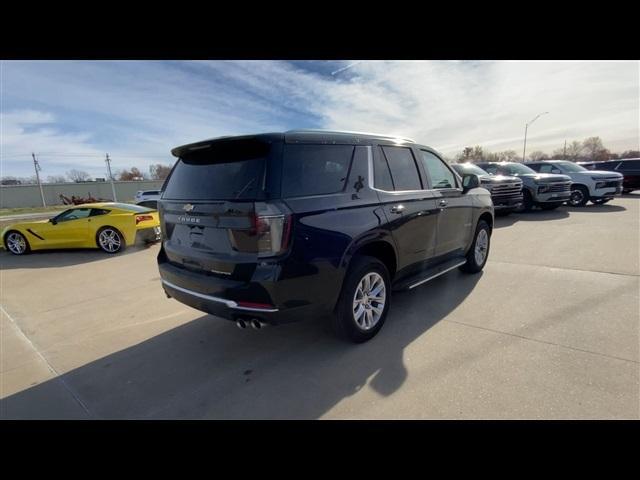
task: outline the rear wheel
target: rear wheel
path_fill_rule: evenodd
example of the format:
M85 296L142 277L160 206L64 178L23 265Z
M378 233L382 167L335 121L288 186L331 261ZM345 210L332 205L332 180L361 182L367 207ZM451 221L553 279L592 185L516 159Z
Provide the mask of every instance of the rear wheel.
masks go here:
M102 227L97 234L97 244L100 249L107 253L113 254L122 251L125 247L125 240L121 233L116 229L112 227Z
M24 235L19 232L15 231L11 231L6 234L5 239L5 248L10 252L15 255L22 255L30 252L30 247L28 241Z
M578 185L579 186L573 186L571 191L571 195L567 203L569 205L575 207L582 207L588 202L589 198L589 193L586 187Z
M488 224L483 220L478 221L473 243L466 256L466 263L459 267L461 271L469 273L477 273L481 271L486 263L488 256L490 244L490 234L491 230Z
M374 257L364 256L354 258L344 281L343 288L334 313L332 328L336 334L355 343L361 343L369 340L374 337L383 326L389 308L391 291L389 274L384 264Z

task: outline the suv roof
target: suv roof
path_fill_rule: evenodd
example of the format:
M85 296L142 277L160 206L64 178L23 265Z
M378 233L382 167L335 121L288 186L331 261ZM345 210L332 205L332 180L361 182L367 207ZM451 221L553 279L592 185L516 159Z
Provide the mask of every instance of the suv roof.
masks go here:
M214 142L222 140L259 139L266 141L272 141L281 140L287 143L314 143L339 144L355 144L366 145L374 141L382 143L398 144L415 143L414 140L404 137L371 133L346 131L318 130L314 129L299 129L283 132L277 132L257 134L233 136L222 136L176 147L170 151L175 157L179 157L189 151L205 148Z

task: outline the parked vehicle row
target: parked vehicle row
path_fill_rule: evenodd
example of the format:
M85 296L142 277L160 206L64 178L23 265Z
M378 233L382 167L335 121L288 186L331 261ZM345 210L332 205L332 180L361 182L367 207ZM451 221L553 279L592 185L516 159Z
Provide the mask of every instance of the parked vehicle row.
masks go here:
M523 201L523 181L516 176L500 175L491 175L486 171L474 164L470 163L459 163L450 165L461 177L467 174L474 174L479 177L482 187L486 188L490 193L496 215L504 215L522 209Z

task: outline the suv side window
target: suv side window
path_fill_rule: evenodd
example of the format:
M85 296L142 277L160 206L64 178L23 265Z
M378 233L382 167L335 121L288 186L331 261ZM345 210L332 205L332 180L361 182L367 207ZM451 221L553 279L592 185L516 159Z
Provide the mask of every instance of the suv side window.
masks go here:
M388 164L385 157L380 148L378 148L373 152L374 172L374 187L381 190L390 191L394 190L393 182L391 176Z
M617 168L618 171L623 171L640 170L640 160L632 160L630 161L626 161L620 162L620 164Z
M442 160L432 153L424 150L420 150L422 163L431 181L431 187L434 189L456 188L456 183L455 176Z
M542 164L538 165L538 168L533 169L541 173L561 173L561 172L558 168L551 164Z
M400 147L383 146L382 149L387 159L392 178L394 189L397 191L422 190L422 185L419 172L412 152L410 148Z
M349 171L355 146L348 145L289 144L285 146L283 161L283 170L282 191L283 197L294 197L336 193L343 190Z

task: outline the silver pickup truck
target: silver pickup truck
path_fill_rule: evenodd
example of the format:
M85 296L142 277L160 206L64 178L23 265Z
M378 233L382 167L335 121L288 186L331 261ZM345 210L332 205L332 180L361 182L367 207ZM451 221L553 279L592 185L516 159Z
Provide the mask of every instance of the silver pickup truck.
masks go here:
M557 208L570 199L571 193L571 179L568 175L539 173L520 163L510 162L489 162L485 163L477 163L478 166L492 175L506 175L518 177L523 181L523 196L522 211L530 211L535 205L544 210L551 210Z

